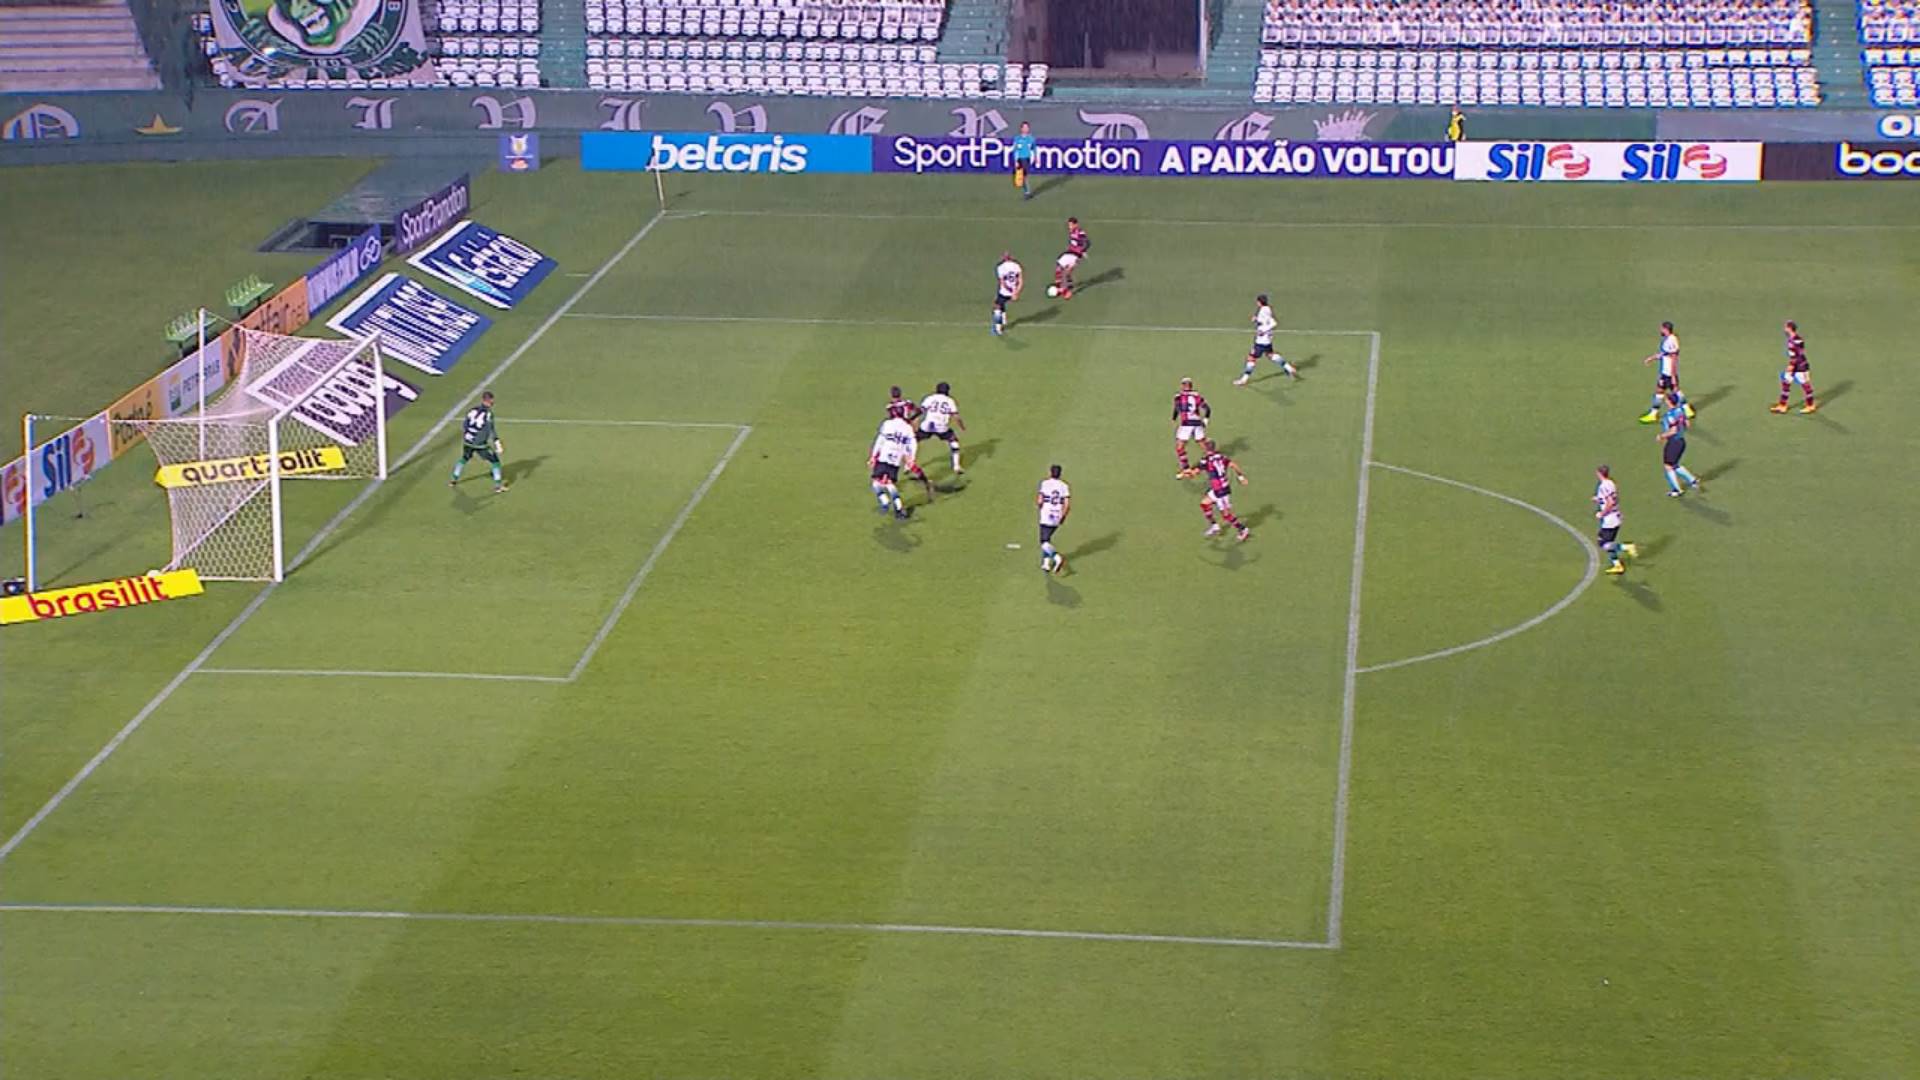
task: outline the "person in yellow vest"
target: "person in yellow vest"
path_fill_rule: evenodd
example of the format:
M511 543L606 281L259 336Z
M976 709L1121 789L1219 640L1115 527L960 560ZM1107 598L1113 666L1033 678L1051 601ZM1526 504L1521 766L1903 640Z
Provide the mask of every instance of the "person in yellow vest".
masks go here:
M1456 104L1455 106L1450 106L1450 115L1447 128L1447 137L1449 141L1456 142L1464 140L1465 134L1465 120L1464 115Z

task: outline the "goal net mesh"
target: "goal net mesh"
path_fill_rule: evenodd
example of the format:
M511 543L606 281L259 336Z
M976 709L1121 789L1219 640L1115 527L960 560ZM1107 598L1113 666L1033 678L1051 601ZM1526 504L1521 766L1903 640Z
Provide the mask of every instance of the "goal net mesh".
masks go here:
M160 467L156 479L167 492L173 548L167 569L189 567L211 580L278 580L285 566L280 490L276 480L362 480L385 475L382 378L377 347L372 342L292 337L240 328L227 341L239 369L219 398L193 414L163 419L124 421L140 428Z

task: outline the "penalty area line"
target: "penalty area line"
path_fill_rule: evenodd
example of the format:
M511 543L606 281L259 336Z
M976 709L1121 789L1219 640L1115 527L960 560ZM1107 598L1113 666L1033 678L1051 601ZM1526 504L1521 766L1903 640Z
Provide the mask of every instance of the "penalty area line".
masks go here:
M226 641L254 616L279 585L268 582L207 646L160 689L87 763L0 846L0 863L5 860L154 714ZM480 381L482 385L495 382L524 356L664 219L657 212L611 255L522 342ZM289 570L300 565L376 493L382 490L385 482L377 479L363 488L352 500L321 527L304 548L288 562ZM390 463L390 476L426 449L467 407L463 401L447 411L406 452Z
M831 932L861 934L893 934L1057 940L1114 943L1194 945L1279 950L1327 951L1335 947L1326 942L1241 937L930 924L513 913L443 912L309 908L265 908L180 905L0 903L0 914L71 914L282 919L287 920L344 920L467 924L542 925L617 928L661 928Z

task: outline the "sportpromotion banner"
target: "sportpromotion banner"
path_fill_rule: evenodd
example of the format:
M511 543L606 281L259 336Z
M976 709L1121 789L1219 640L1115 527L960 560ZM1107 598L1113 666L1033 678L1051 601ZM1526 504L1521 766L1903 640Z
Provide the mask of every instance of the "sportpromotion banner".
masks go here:
M429 65L418 0L212 0L210 5L218 47L243 76L274 79L295 71L306 71L311 76L333 78L394 78L407 76Z

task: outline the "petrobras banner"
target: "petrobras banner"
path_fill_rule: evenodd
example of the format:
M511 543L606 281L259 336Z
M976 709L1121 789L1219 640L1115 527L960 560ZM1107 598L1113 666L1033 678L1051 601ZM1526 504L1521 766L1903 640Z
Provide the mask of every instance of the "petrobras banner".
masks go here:
M370 227L335 253L306 274L309 311L318 311L339 296L345 294L377 269L382 261L383 255L378 228Z
M204 400L213 402L226 384L226 372L221 339L217 336L209 339L207 347L180 361L163 371L159 377L159 415L170 418L196 413L203 398L202 385L204 381Z
M581 134L582 169L605 171L661 171L794 174L803 173L865 173L873 171L872 139L862 135L709 134L694 132L632 132L594 131Z
M1836 143L1766 143L1763 164L1763 179L1771 180L1920 180L1920 144L1891 142L1842 142Z
M464 174L451 184L399 212L395 217L393 254L399 256L411 253L437 234L464 218L471 204L470 174Z
M377 334L382 355L432 375L445 374L491 325L490 320L397 273L390 272L328 320L327 326L353 337L362 338Z
M108 413L103 412L33 448L30 452L0 469L0 524L23 516L29 497L35 506L87 479L111 460Z
M277 79L297 70L325 79L403 78L429 66L418 0L212 0L210 6L217 46L245 79Z
M444 235L407 259L410 264L497 308L510 309L526 297L557 266L557 262L521 242L471 221L461 221Z
M1454 174L1454 145L1448 143L1317 142L1206 140L1134 140L1118 141L1086 140L1040 140L1036 145L1033 168L1036 173L1152 177L1191 176L1303 178L1452 179ZM995 135L971 138L898 135L873 138L873 171L893 173L1011 173L1013 166L1013 140Z
M1754 182L1761 178L1762 144L1757 142L1464 142L1458 145L1455 180L1529 182L1600 181L1653 183L1674 182Z

